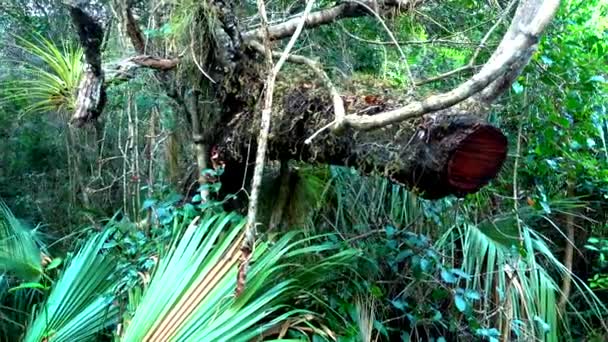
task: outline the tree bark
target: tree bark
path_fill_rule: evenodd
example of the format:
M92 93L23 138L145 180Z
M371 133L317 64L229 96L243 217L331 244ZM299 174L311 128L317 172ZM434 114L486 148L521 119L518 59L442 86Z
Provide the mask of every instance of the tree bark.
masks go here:
M534 53L539 38L553 17L559 5L559 0L521 0L511 25L498 48L477 74L450 91L418 100L401 101L401 106L371 105L348 111L330 110L341 102L337 91L321 94L304 87L297 87L285 92L280 106L272 111L272 126L268 142L268 158L283 161L294 159L310 162L353 166L366 174L378 173L421 193L425 198L440 198L451 194L460 196L477 191L497 175L506 157L507 141L503 134L484 120L492 102L510 86ZM260 134L259 123L254 115L265 78L258 55L247 50L259 43L262 31L257 29L241 32L235 10L237 2L229 0L211 2L215 6L218 23L212 46L215 57L208 60L211 70L215 70L214 95L219 105L218 115L207 128L205 134L216 147L226 165L243 165L251 142ZM423 2L419 0L392 0L345 2L313 12L302 21L300 17L268 27L268 38L276 40L292 36L300 22L307 29L328 24L340 19L368 15L371 9L381 12L386 9L406 10ZM85 98L73 116L77 122L85 122L99 114L105 100L100 58L96 42L97 28L75 9L72 14L79 31L89 67L79 93L79 99ZM142 56L129 62L166 71L176 67L181 60ZM141 39L135 39L134 45L141 51ZM304 143L312 136L318 136L310 144ZM321 129L331 127L331 132Z
M74 111L71 122L78 127L94 120L101 114L106 102L106 93L104 83L104 73L102 68L101 53L101 47L104 35L101 26L89 15L80 8L75 6L69 6L72 20L77 30L80 42L83 47L85 56L85 67L84 76L80 83Z
M304 141L320 128L333 120L332 100L330 96L318 93L304 86L293 90L283 97L283 103L274 110L273 123L268 144L268 159L285 161L292 159L313 163L352 166L366 174L378 174L389 178L393 181L407 186L429 199L436 199L450 195L463 196L477 191L495 177L504 162L507 152L507 140L500 130L492 126L479 117L463 111L446 113L436 118L421 118L416 121L399 124L372 131L356 131L349 128L342 134L323 133L309 145ZM228 124L219 143L219 150L227 165L241 164L245 161L250 141L255 141L258 131L253 112L243 113ZM225 182L236 181L225 179Z
M335 6L315 11L308 15L304 24L306 28L312 28L331 23L344 18L352 18L370 15L369 11L365 7L378 11L391 9L392 10L407 11L421 4L424 0L382 0L378 1L372 0L361 0L356 2L340 2ZM268 37L272 40L276 40L291 37L295 31L301 17L299 16L279 24L273 25L268 27ZM260 29L255 29L246 32L243 36L244 40L261 40L264 32Z

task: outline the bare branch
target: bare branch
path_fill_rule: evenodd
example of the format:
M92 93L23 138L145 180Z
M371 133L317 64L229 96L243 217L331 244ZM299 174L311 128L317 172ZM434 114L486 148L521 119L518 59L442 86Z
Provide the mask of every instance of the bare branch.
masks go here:
M397 41L398 45L443 45L466 46L479 46L479 43L474 42L451 40L452 39L434 38L435 39L421 40L415 40ZM395 41L384 41L374 40L363 38L354 34L346 29L343 24L341 26L344 33L351 38L356 40L367 44L378 45L395 45Z
M476 61L483 48L485 47L487 42L493 33L506 18L514 5L516 1L512 0L509 4L503 13L492 27L488 31L481 40L468 63L464 66L433 77L428 79L417 81L414 84L418 86L438 81L456 74L474 69Z
M180 57L172 58L161 58L153 56L145 55L140 55L142 56L137 56L129 58L128 61L133 63L139 66L158 70L162 70L164 71L174 69L178 64L180 60Z
M243 244L241 248L242 256L238 274L237 295L242 293L249 260L254 246L255 240L257 220L257 208L265 164L272 113L272 109L275 81L278 74L284 63L289 57L290 52L303 29L308 14L311 10L315 0L308 0L304 14L300 20L290 40L276 65L273 65L271 45L271 41L268 31L268 21L266 13L265 5L263 0L257 0L258 10L260 16L262 20L262 29L264 33L263 40L264 44L263 49L268 72L264 92L264 100L261 118L261 126L258 138L256 160L252 182L251 195L247 215L247 224Z
M535 49L539 36L544 30L555 14L559 5L559 0L545 0L541 2L533 0L521 2L512 24L500 45L490 59L478 73L462 84L449 92L431 96L421 101L416 101L405 106L397 109L373 115L346 115L345 124L359 129L372 129L377 128L448 108L468 99L492 85L493 91L482 94L484 98L476 98L475 101L482 103L487 103L493 100L492 95L496 96L500 94L506 83L512 81L528 61ZM513 74L513 70L518 71Z
M470 63L467 64L467 65L457 68L430 78L415 81L415 85L418 86L439 81L452 76L455 75L472 70L475 66Z
M327 74L317 62L304 56L298 55L289 55L287 61L297 64L307 65L319 78L323 80L332 97L335 119L312 135L304 142L309 145L313 139L322 132L343 121L345 116L345 112L344 103L339 92ZM264 49L263 45L256 41L252 41L247 44L258 52L263 53ZM282 54L278 52L273 52L273 57L279 58Z
M173 58L160 58L155 56L143 55L139 55L125 59L118 62L108 63L104 68L104 72L106 76L105 85L120 83L134 77L134 73L137 69L146 68L163 71L171 70L177 67L181 60L181 56Z
M306 18L305 28L312 28L331 23L340 19L358 17L371 14L360 7L362 3L371 8L398 8L402 10L406 10L423 2L423 0L366 0L364 1L357 1L357 3L348 1L342 2L335 6L310 13ZM268 35L271 40L283 39L292 36L296 29L303 15L300 15L296 17L279 24L268 27ZM263 30L260 28L243 33L244 40L261 40L263 36Z
M140 28L133 15L132 10L132 1L126 1L124 13L124 16L126 31L136 52L140 54L146 54L146 43Z

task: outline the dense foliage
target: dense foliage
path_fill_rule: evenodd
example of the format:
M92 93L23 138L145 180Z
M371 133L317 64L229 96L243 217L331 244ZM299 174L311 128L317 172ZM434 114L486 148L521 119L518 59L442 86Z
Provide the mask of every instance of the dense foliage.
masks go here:
M608 337L608 114L608 2L604 0L565 0L529 65L491 111L491 121L509 136L510 154L498 178L476 194L428 201L383 177L364 177L355 169L297 161L270 163L264 175L259 217L261 224L244 283L241 274L242 257L239 247L243 239L248 181L199 183L192 120L152 70L137 70L134 77L109 86L105 111L96 123L80 128L68 125L85 61L75 31L66 28L70 13L54 1L6 1L0 5L0 294L0 341L241 341L286 339L320 341L605 341ZM431 1L407 15L379 19L373 16L352 18L308 31L296 44L297 53L316 56L339 86L364 94L369 86L397 94L415 81L421 94L434 93L457 85L487 59L509 24L501 18L511 2L459 0L446 3ZM149 24L143 32L149 41L170 41L174 45L202 44L187 50L204 60L205 42L191 40L192 30L208 33L210 29L197 21L199 1L179 0L168 14L143 15ZM116 1L93 1L109 22L103 57L115 62L132 55ZM269 2L272 21L304 11L305 1ZM281 73L277 93L289 82L307 82L302 68L289 64ZM175 71L180 83L199 76L201 66L190 62ZM231 170L220 167L204 169L205 178L218 180ZM165 1L134 1L141 12ZM496 32L482 47L478 44L496 23ZM431 77L462 67L462 71L437 79ZM335 4L331 1L317 1L316 9ZM243 11L256 13L254 1ZM386 41L399 40L399 49Z

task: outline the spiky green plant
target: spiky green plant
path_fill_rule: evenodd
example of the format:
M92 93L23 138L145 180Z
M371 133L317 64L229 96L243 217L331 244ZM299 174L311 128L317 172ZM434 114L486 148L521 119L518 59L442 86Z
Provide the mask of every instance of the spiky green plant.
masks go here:
M247 273L247 285L239 297L235 296L240 249L245 223L245 219L233 213L206 214L203 218L192 221L184 232L173 244L168 252L163 256L131 319L126 319L124 335L120 337L120 341L247 341L286 321L290 317L307 311L291 308L287 304L317 283L322 282L336 267L355 254L355 250L347 249L324 259L311 267L304 267L295 262L304 256L316 255L335 247L329 244L302 246L307 240L291 242L296 233L289 233L273 244L266 242L259 243L253 252L250 269Z
M4 202L0 200L0 274L9 273L23 280L30 281L34 281L42 274L41 253L37 245L35 236L33 232L22 225L11 212Z
M587 286L582 282L557 259L546 243L547 239L526 224L535 222L542 214L530 207L520 208L517 213L503 213L478 223L466 223L462 225L453 225L437 243L436 247L448 254L462 258L462 270L471 276L464 286L469 290L482 294L479 305L481 310L487 314L482 319L487 326L495 327L507 337L513 333L519 341L558 341L561 335L572 336L561 313L557 304L557 299L560 294L560 287L553 278L554 274L573 277L575 287L582 296L595 316L600 317L606 313L606 308ZM553 204L566 208L571 207L575 202L566 201ZM585 327L585 321L578 311L573 308L572 313L577 316ZM455 246L463 245L460 251L455 250ZM490 315L494 311L500 315ZM521 227L516 226L519 219Z
M363 177L351 169L340 167L331 167L333 188L335 193L336 226L352 227L356 231L364 232L372 226L385 224L389 222L400 227L406 227L419 218L422 213L420 204L416 196L402 187L392 183L387 178L373 177Z
M51 291L44 303L38 307L28 327L24 342L35 342L46 341L50 342L95 341L96 335L103 329L118 322L118 309L114 304L115 298L114 294L119 282L115 277L118 266L116 256L111 252L102 250L108 235L113 231L109 229L90 238L74 257L53 286Z
M34 34L27 38L17 36L16 40L19 44L20 49L29 55L29 60L16 62L23 66L23 75L20 79L9 82L3 85L3 95L0 103L11 101L25 103L23 114L34 113L42 113L50 111L65 112L71 111L75 107L76 95L79 83L83 73L83 49L67 43L60 46L38 34Z
M560 289L556 282L557 276L567 276L575 278L554 255L541 234L531 228L535 226L542 220L549 220L542 210L527 206L518 209L517 216L512 210L497 214L478 222L473 218L485 216L477 212L486 208L489 201L487 194L483 192L469 199L474 205L454 205L454 201L449 199L431 204L418 200L404 189L391 184L384 179L363 178L344 168L332 168L332 189L335 194L331 199L335 205L330 206L335 220L328 228L339 230L342 237L354 236L361 243L360 237L366 236L366 242L360 246L377 246L379 251L384 251L385 226L390 225L428 234L436 240L434 248L446 256L443 266L460 268L472 277L460 286L481 297L479 301L471 304L477 308L475 319L485 326L498 329L506 334L519 334L520 340L537 340L556 341L559 335L570 333L563 312L559 312L557 301ZM584 283L574 279L577 295L581 296L596 317L600 317L605 311L604 306ZM576 200L562 200L550 204L553 211L562 215L572 211L580 211L581 202ZM580 312L570 306L569 316L578 316L583 326L587 325ZM376 254L377 263L381 264L386 257L371 248L367 252L370 256ZM416 283L410 283L406 285L410 292L416 293ZM421 299L415 298L409 305L429 303ZM519 219L522 223L521 234L517 223ZM325 215L325 223L333 216ZM428 224L428 219L435 224Z

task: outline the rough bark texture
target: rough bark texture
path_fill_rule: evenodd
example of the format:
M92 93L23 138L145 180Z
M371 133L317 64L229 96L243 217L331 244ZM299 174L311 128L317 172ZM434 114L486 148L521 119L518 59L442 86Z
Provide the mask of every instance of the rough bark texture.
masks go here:
M521 0L511 25L498 48L477 74L450 91L425 98L366 104L357 108L346 108L343 130L325 131L309 145L303 142L323 127L330 127L336 118L328 90L318 91L305 86L297 86L282 92L282 104L273 113L267 156L275 160L297 159L309 162L354 166L365 173L378 173L418 191L428 198L438 198L453 194L460 196L477 191L497 174L506 156L506 139L501 132L483 120L493 100L506 90L528 62L535 50L538 39L552 18L559 4L558 0ZM203 34L203 39L209 39L210 58L204 59L212 73L218 116L206 123L204 133L205 141L215 142L227 165L244 165L248 150L256 150L249 144L256 141L259 131L255 115L265 79L259 57L246 49L262 36L259 29L244 32L240 30L236 9L240 4L233 0L216 0L208 2L218 23L212 34ZM105 97L99 50L102 34L98 24L78 8L73 8L72 12L87 59L87 74L80 88L78 107L74 115L74 122L83 123L95 118L101 111ZM329 24L343 18L370 15L370 9L382 14L389 10L398 13L425 2L421 0L392 0L344 2L311 13L303 25L308 28ZM166 59L144 56L142 60L131 59L131 63L158 69L166 74L181 61L174 59ZM269 37L276 40L291 37L300 21L295 18L269 27ZM142 51L142 39L135 35L131 35L135 48ZM132 28L138 28L132 17L127 16ZM201 84L192 84L193 89Z
M74 24L77 30L80 42L84 50L86 63L84 76L79 86L75 109L71 121L75 126L80 126L97 118L101 114L106 101L106 93L104 85L104 74L101 62L101 47L104 35L101 26L89 15L80 8L74 6L70 6L70 13Z
M134 48L137 53L142 54L146 53L146 43L142 33L133 15L132 10L132 1L128 1L125 7L124 13L125 19L125 25L126 31L132 43Z
M383 0L377 1L361 0L357 2L340 2L335 6L313 12L306 17L305 28L313 28L345 18L352 18L370 15L368 8L381 12L388 10L394 10L405 11L419 5L424 0ZM297 17L279 24L273 25L268 28L268 32L270 40L276 40L290 37L294 33L300 18ZM261 40L262 36L262 32L259 28L247 32L242 36L246 40Z
M500 131L477 116L462 112L453 112L435 119L426 118L373 131L361 131L349 130L337 136L328 132L322 134L311 144L304 144L305 140L317 130L333 120L332 100L329 96L305 87L292 89L284 98L281 108L276 108L269 140L268 159L287 160L294 159L312 163L325 163L337 165L352 166L366 174L378 174L416 190L425 198L436 199L452 194L460 196L477 191L495 177L506 157L507 140ZM230 164L242 163L246 158L249 144L258 134L253 113L242 113L226 127L220 146L223 157ZM374 110L381 111L387 106L379 103Z

